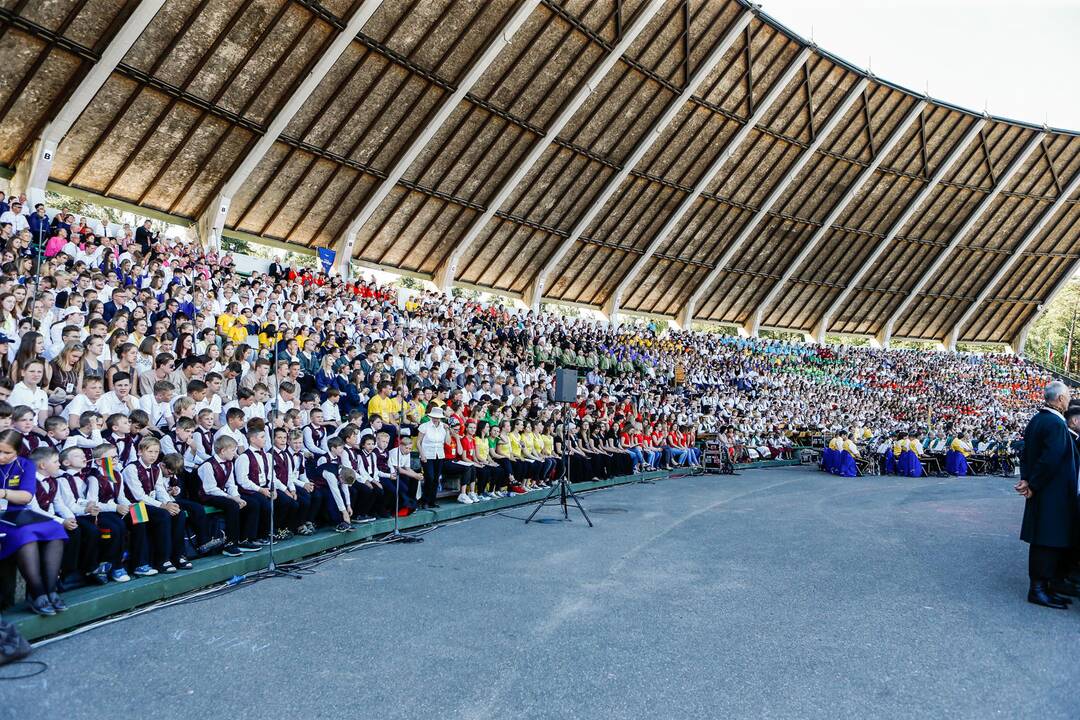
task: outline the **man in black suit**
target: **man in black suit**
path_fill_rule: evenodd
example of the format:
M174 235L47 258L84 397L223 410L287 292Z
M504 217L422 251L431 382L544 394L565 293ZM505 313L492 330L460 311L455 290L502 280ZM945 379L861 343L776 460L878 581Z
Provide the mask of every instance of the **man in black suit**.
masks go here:
M282 279L285 275L285 271L281 264L274 260L269 266L268 271L268 275L275 280Z
M1066 609L1069 599L1053 592L1050 586L1051 580L1062 577L1069 550L1074 544L1078 507L1077 486L1079 461L1076 440L1063 416L1069 405L1070 391L1064 383L1056 381L1049 384L1044 391L1045 405L1029 422L1024 432L1024 448L1021 458L1021 481L1016 488L1026 499L1020 539L1030 544L1028 602L1057 609Z
M157 239L157 233L151 232L152 221L148 219L136 230L135 237L135 241L141 252L145 256L149 255L152 245Z

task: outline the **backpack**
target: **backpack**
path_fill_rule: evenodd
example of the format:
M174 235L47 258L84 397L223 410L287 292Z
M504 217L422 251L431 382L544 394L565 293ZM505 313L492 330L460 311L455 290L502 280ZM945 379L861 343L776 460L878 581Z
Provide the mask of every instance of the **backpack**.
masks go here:
M18 631L13 624L0 620L0 666L19 660L30 654L32 649L29 643Z

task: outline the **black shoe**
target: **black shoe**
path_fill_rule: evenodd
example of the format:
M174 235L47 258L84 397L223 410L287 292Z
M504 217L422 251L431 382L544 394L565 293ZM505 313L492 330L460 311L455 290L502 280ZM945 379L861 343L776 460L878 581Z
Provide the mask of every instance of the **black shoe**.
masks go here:
M257 552L263 547L257 544L248 541L237 543L236 548L241 552Z
M1047 583L1044 581L1033 581L1030 587L1027 599L1029 603L1035 604L1054 609L1065 609L1068 607L1063 603L1057 602L1047 593Z
M232 544L228 544L223 547L222 553L223 556L232 557L238 557L242 555L242 552L238 549L236 545Z
M1048 588L1050 593L1060 596L1071 598L1080 598L1080 588L1068 581L1060 580L1062 581L1050 581Z
M179 556L174 564L179 569L184 570L188 570L193 568L193 564L187 558L183 556Z
M1073 604L1073 599L1069 597L1065 596L1049 591L1048 594L1055 602L1061 603L1067 606Z

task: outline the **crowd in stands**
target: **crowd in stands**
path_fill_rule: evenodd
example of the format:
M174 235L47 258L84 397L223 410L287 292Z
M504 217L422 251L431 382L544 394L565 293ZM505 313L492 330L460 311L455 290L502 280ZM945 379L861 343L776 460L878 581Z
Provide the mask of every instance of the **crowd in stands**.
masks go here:
M64 209L52 214L0 195L0 506L4 508L0 560L13 557L27 584L31 609L45 615L64 611L61 581L116 582L188 569L200 555L260 552L270 541L272 508L276 540L327 530L349 533L358 523L435 508L442 497L469 504L541 490L567 471L575 482L699 463L702 437L716 436L733 459L789 456L794 446L845 432L856 442L870 443L914 429L1005 441L1015 438L1035 406L1046 379L1040 370L1011 356L890 351L740 338L711 332L661 331L653 321L618 325L433 292L412 291L271 264L268 273L239 274L228 252L221 255L153 232L150 221L107 238ZM578 368L577 401L554 402L554 369Z

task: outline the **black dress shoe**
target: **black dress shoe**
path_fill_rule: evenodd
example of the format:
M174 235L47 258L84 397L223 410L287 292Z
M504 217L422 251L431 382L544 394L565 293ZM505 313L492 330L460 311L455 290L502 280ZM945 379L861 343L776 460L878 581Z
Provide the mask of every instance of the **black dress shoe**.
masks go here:
M1076 598L1080 597L1080 590L1072 583L1065 581L1052 581L1049 585L1049 592L1056 595L1072 598Z
M1028 602L1050 608L1055 609L1066 609L1067 605L1061 602L1056 601L1047 591L1047 582L1032 582L1029 591L1027 598Z

